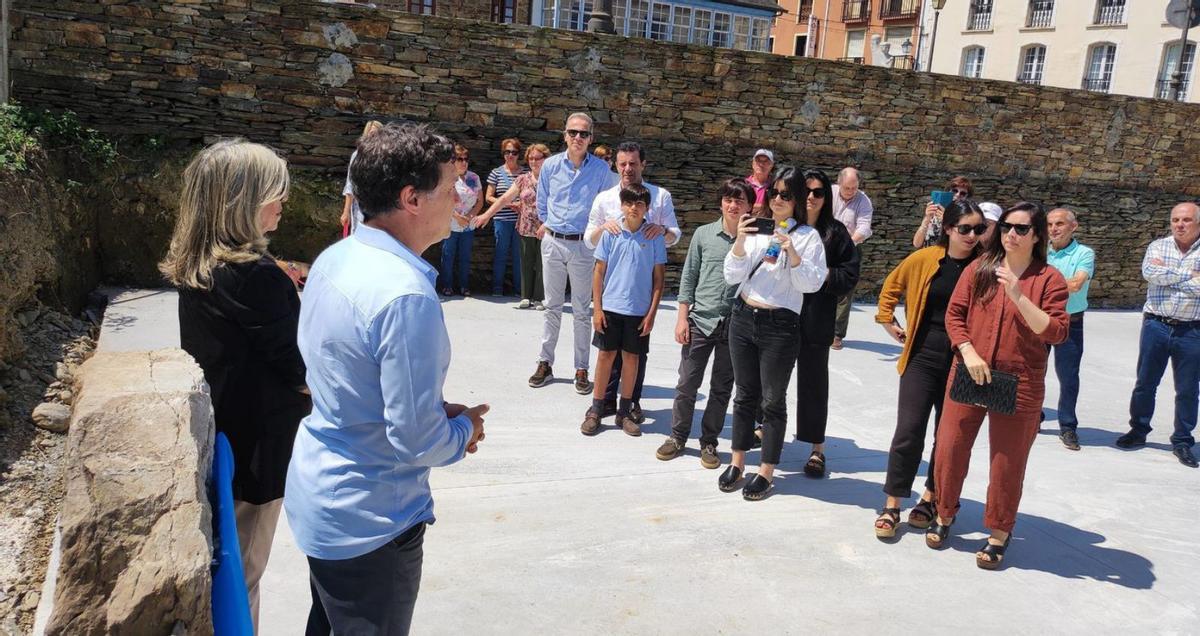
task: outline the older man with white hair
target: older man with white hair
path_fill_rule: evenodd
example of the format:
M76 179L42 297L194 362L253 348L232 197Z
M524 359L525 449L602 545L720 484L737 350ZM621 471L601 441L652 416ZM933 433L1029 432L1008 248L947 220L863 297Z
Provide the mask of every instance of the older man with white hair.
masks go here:
M873 205L869 197L859 189L860 180L858 170L852 167L845 167L839 174L837 184L832 186L833 200L833 212L836 219L844 224L850 234L861 263L861 244L872 235L871 223L873 214ZM839 297L836 312L834 338L831 348L835 350L841 350L848 328L849 315L852 304L854 287L844 295Z
M1050 240L1047 261L1065 277L1069 293L1067 308L1070 319L1067 341L1053 346L1055 369L1060 388L1058 404L1058 419L1060 430L1060 440L1068 450L1080 450L1076 429L1078 425L1076 410L1079 388L1079 373L1084 341L1084 315L1088 306L1087 297L1090 281L1094 274L1094 251L1073 238L1078 225L1075 213L1067 208L1055 208L1046 215Z

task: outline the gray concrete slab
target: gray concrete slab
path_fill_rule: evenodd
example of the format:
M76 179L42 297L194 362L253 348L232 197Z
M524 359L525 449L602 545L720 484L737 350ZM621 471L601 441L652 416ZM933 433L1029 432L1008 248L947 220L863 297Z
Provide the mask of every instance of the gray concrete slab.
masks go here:
M142 289L106 288L101 290L108 298L97 348L101 352L149 351L165 348L178 348L180 344L178 316L178 297L175 289Z
M897 628L920 632L1197 633L1200 628L1195 580L1200 556L1193 534L1200 494L1200 472L1180 465L1166 448L1173 408L1171 378L1164 380L1150 448L1124 452L1111 445L1124 429L1136 357L1139 316L1133 312L1091 312L1088 317L1080 405L1082 451L1063 449L1049 420L1031 456L1021 513L1005 570L987 573L974 567L973 553L983 538L981 519L986 487L987 436L977 443L955 538L944 552L929 551L919 533L906 533L894 545L878 542L871 532L895 419L897 348L873 322L874 307L857 306L846 347L831 354L830 477L812 481L799 473L809 449L798 442L786 446L774 496L755 504L716 490L718 472L701 468L693 440L688 456L664 463L653 457L668 428L679 350L672 338L676 303L666 301L653 334L644 407L650 416L643 438L631 438L610 427L593 439L577 432L588 401L570 387L569 324L559 342L555 384L530 389L543 315L486 297L444 303L455 352L445 396L460 403L490 402L487 440L477 455L432 475L439 521L426 536L423 585L414 624L418 634L605 633L634 634L731 633L886 633ZM301 634L310 602L305 561L283 520L263 583L262 634ZM1047 403L1057 400L1057 383L1050 373ZM721 442L722 459L728 459L728 427Z

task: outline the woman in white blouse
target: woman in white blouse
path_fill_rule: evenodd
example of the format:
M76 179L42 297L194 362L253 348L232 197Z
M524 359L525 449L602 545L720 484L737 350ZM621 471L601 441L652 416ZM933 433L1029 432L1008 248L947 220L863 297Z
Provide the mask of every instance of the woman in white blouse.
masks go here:
M729 343L737 388L733 411L732 460L719 479L719 489L732 493L743 480L746 452L753 446L755 415L761 406L764 427L759 473L746 475L742 496L748 500L762 500L770 491L775 466L779 463L787 424L786 391L800 346L800 317L805 295L820 289L828 273L823 243L817 231L808 225L804 202L809 192L802 171L787 165L778 167L767 195L767 206L776 225L775 235L758 234L755 217L743 217L734 243L724 262L724 278L728 284L739 286L732 313ZM771 246L774 242L778 248L777 256Z

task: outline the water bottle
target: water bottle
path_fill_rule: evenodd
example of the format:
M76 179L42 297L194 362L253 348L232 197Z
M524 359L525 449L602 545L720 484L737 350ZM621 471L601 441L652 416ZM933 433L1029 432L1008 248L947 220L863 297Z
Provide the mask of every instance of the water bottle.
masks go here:
M771 264L776 263L782 250L782 246L777 234L772 234L770 242L764 255L764 262ZM778 224L778 227L786 233L789 231L794 223L794 220L790 218Z

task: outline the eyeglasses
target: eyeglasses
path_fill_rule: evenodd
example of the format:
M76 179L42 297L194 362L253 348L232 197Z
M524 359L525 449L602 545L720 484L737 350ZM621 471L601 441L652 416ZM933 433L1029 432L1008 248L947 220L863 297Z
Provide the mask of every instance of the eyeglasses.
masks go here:
M1033 227L1031 224L1015 224L1002 221L998 223L999 230L1001 234L1006 234L1011 230L1015 230L1019 236L1023 237L1029 234Z
M457 163L459 162L463 162L464 163L469 162L469 157L457 156L453 158L453 161Z
M977 224L973 225L969 224L962 224L954 226L954 229L961 235L965 236L969 234L973 231L976 236L981 236L987 231L988 227L986 224Z
M970 193L966 190L955 189L951 191L954 196L968 197Z
M502 152L503 155L508 156L515 156L519 155L519 151L517 150L511 149L507 149Z
M566 132L569 136L574 137L578 137L584 139L589 139L592 135L591 131L571 129L567 129Z
M790 202L794 200L794 196L791 192L783 190L777 190L773 188L768 191L769 198L779 198L786 202Z

